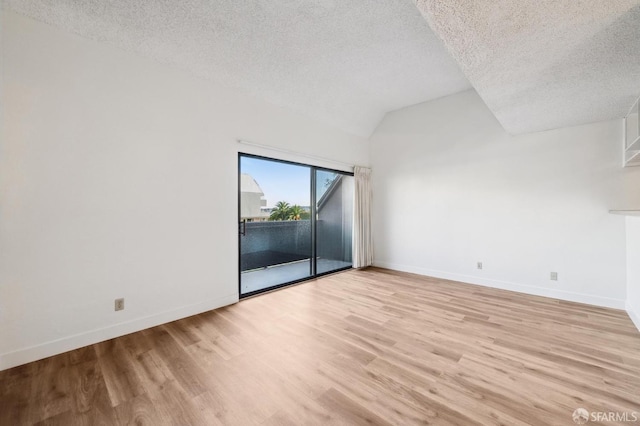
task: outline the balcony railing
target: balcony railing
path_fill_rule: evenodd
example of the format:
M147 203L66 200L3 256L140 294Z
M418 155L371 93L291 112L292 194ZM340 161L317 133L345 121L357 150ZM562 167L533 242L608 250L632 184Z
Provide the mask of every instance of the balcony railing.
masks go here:
M311 248L311 225L309 220L299 220L295 221L282 221L250 222L246 223L246 229L241 246L241 270L246 271L310 258Z

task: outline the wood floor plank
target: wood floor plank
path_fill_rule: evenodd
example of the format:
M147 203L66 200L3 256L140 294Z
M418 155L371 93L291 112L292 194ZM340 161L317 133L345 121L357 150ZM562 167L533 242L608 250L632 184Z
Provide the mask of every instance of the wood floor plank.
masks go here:
M572 425L572 411L581 406L590 411L636 412L640 417L640 334L624 311L574 303L375 268L340 273L242 301L237 304L0 372L0 426L11 425L384 425Z
M160 418L154 404L148 396L147 394L142 394L119 405L115 409L115 413L119 424L127 425L146 426L155 426L163 423L163 419Z
M392 424L374 414L369 410L363 406L356 403L345 395L332 387L318 398L318 402L325 407L326 410L334 416L338 416L343 420L345 424L356 425L390 425Z

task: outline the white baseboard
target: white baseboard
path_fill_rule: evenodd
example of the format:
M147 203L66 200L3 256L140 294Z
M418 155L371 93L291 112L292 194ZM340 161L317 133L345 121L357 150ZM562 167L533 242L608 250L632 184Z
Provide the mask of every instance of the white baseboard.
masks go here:
M405 265L381 261L374 261L374 265L383 268L412 273L432 277L457 281L470 284L479 285L533 295L553 298L568 301L624 310L625 308L625 300L580 293L571 292L503 281L481 278L473 276Z
M41 344L6 353L0 355L0 371L30 362L35 361L72 350L135 332L222 307L238 302L238 295L234 294L225 297L209 300L148 316L120 323L51 341Z
M627 299L626 305L626 309L627 313L634 324L638 330L639 332L640 330L640 312L632 307L628 300Z

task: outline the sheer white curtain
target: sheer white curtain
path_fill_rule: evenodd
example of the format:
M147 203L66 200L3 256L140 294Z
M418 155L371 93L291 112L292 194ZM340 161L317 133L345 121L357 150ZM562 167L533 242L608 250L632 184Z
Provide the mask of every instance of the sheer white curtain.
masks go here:
M353 268L361 268L369 266L373 263L372 221L372 210L371 169L363 167L354 167L355 188L353 242Z

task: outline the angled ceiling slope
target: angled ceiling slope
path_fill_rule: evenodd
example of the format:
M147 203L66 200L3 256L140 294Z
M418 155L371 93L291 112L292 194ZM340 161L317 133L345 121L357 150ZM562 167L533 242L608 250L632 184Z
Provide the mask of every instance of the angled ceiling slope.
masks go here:
M591 0L500 0L473 2L466 0L414 0L434 31L444 42L472 84L506 130L512 133L532 132L623 117L640 93L640 0L595 1Z
M137 1L123 0L4 0L5 8L93 40L111 43L122 48L181 68L224 85L241 89L255 96L361 136L370 135L386 112L468 89L470 85L439 39L434 35L411 0L368 1L364 0L258 0L254 1L220 0L213 1L191 0L170 1L162 0Z

